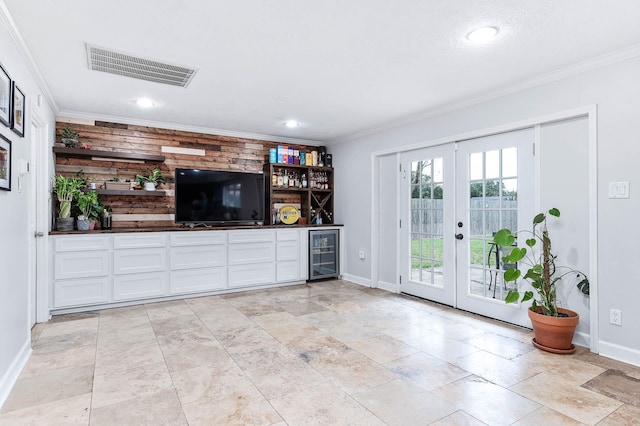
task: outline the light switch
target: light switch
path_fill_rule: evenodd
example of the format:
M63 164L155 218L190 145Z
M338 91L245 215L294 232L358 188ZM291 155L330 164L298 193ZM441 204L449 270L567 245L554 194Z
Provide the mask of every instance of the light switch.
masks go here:
M629 189L629 182L609 182L609 199L630 198Z

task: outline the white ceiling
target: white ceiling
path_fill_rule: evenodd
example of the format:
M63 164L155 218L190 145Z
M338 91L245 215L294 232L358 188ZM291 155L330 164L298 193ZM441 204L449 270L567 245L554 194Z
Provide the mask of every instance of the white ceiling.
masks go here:
M159 122L177 125L331 142L442 109L470 98L482 96L617 50L635 47L640 41L640 2L636 0L438 0L241 0L120 0L100 1L3 0L53 96L61 115ZM198 73L186 89L88 70L85 43L165 62L196 68ZM486 45L471 45L464 37L472 28L489 24L502 29L497 39ZM150 97L158 103L154 109L141 110L134 102L139 97ZM285 128L281 122L292 117L304 123L296 129Z

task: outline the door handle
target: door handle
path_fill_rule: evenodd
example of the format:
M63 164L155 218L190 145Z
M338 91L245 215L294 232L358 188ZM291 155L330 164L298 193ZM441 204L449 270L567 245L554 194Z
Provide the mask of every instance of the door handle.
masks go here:
M44 236L44 232L40 231L35 231L34 233L34 237L42 237Z
M455 235L455 238L458 240L462 240L464 238L463 235L464 234L459 233Z

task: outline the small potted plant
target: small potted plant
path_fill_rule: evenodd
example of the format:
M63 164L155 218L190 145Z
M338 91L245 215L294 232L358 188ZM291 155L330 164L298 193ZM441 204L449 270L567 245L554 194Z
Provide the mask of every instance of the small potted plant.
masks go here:
M155 191L157 186L157 185L167 183L161 172L159 168L154 168L148 176L146 176L139 174L136 175L136 179L140 187L147 191Z
M130 179L127 179L123 182L122 183L118 177L115 177L105 182L105 189L110 190L130 190L131 186Z
M85 231L90 230L90 215L93 208L98 208L94 206L99 206L98 194L94 191L87 191L87 192L79 194L76 199L76 203L81 213L77 218L77 224L78 230Z
M534 217L531 238L525 239L526 248L514 247L517 238L509 229L502 229L495 234L493 241L508 253L502 259L503 263L511 265L504 273L504 282L516 282L522 275L521 265L527 265L528 269L522 278L530 283L533 290L520 291L516 288L509 291L505 299L505 303L525 302L533 299L532 304L528 311L535 334L533 345L545 351L556 353L573 353L576 347L571 344L579 318L577 312L557 307L556 287L566 277L573 276L578 280L577 287L585 295L589 295L589 280L585 274L570 267L556 265L557 256L553 254L547 224L547 215L560 217L560 210L553 208L546 213L539 213ZM535 253L536 246L540 247Z
M74 147L78 145L78 140L79 132L73 130L68 127L66 127L62 130L61 134L61 138L63 143L64 143L65 147Z
M59 231L72 231L73 229L74 220L71 216L71 206L72 202L80 193L79 189L82 184L81 180L74 177L72 178L68 178L61 175L55 175L54 182L53 191L56 195L59 202L59 215L56 219L56 229Z

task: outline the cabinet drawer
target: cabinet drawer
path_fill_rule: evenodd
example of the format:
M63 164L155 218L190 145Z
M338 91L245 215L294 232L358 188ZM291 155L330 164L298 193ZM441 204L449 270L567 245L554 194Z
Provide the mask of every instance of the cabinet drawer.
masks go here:
M260 284L275 283L275 263L255 263L241 266L231 266L228 271L229 277L229 287L240 287Z
M228 252L229 259L228 264L232 265L249 264L263 262L271 262L275 261L275 246L273 242L267 243L241 244L228 245L229 253Z
M277 233L277 241L298 241L299 232L298 229L292 229L290 230L278 230Z
M110 277L96 277L62 281L56 281L54 284L54 308L57 308L95 304L108 302L109 296L109 289Z
M160 271L166 270L167 265L166 252L166 248L146 248L144 249L132 249L118 250L114 251L114 274L123 274Z
M109 251L88 251L84 252L68 252L58 253L55 255L54 266L55 270L54 277L57 280L64 279L79 278L109 275Z
M92 235L90 236L57 237L55 237L55 251L58 252L78 251L95 250L105 250L109 249L109 236L100 236Z
M276 277L278 282L293 281L299 279L299 263L296 261L287 261L285 262L278 262L276 269Z
M175 294L197 292L216 290L226 288L227 280L227 272L225 267L217 268L205 268L193 270L173 271L170 275L170 293Z
M276 249L277 253L277 261L289 261L298 260L299 256L299 248L297 240L295 241L278 241Z
M192 231L194 232L175 233L171 235L171 246L190 246L199 245L222 244L226 244L227 237L227 233L223 231Z
M137 233L139 234L123 235L118 235L114 236L114 248L117 249L137 248L158 247L166 247L166 240L167 236L165 234L149 233Z
M175 247L171 248L171 258L170 262L172 270L221 266L225 266L227 262L227 249L225 245L219 245L215 246L197 246Z
M161 272L151 273L136 274L117 276L113 277L114 300L122 300L137 299L156 296L161 296L166 294L166 273Z
M273 230L259 230L255 231L233 231L229 232L228 238L229 244L238 243L252 243L267 242L271 242L275 240L275 234Z

